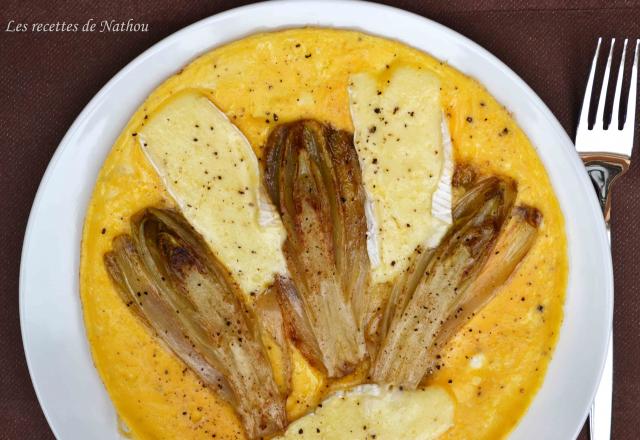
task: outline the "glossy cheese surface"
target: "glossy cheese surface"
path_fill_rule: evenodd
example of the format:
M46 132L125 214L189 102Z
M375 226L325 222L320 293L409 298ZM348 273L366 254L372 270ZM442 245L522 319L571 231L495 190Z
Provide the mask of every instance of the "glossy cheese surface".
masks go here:
M440 82L437 76L425 70L401 66L389 74L387 69L377 77L367 73L358 73L351 76L349 87L351 113L354 126L354 142L359 158L367 200L373 212L369 217L368 245L372 268L372 279L374 283L391 282L409 266L410 258L418 246L434 247L438 244L451 222L442 221L432 215L432 199L444 170L445 157L441 133L443 121L440 98Z
M334 393L324 400L321 407L316 408L313 412L289 425L285 433L279 440L300 439L356 439L433 440L438 438L452 426L454 415L454 404L449 394L440 387L429 387L425 390L405 391L384 388L373 385L361 385L350 390Z
M242 429L232 410L199 383L196 377L148 333L124 305L111 284L102 263L102 255L110 249L112 237L128 231L128 217L148 205L173 206L175 202L140 147L137 135L167 99L184 90L197 90L215 104L244 135L258 156L269 132L276 123L310 117L347 130L353 130L349 106L348 83L351 74L366 72L378 76L404 65L425 71L437 78L441 86L440 101L451 136L455 161L473 164L483 172L505 174L518 181L518 201L536 206L545 217L535 246L497 297L450 342L443 356L443 365L428 381L454 400L453 426L442 435L443 439L496 439L506 436L524 413L543 380L560 329L568 268L563 216L545 170L535 150L508 111L477 82L436 59L399 43L355 32L309 28L254 35L204 54L157 88L132 117L101 168L85 221L82 247L80 287L86 327L95 365L119 414L136 439L241 439ZM314 394L323 391L323 378L311 371L300 356L296 356L294 390L297 396L311 395L311 399L289 399L287 412L298 415L314 408Z

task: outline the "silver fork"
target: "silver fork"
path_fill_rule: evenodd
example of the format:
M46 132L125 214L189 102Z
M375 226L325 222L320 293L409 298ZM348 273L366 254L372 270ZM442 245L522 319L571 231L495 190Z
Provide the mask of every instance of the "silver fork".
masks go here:
M575 145L586 167L602 209L610 240L610 229L611 203L610 192L612 184L629 169L633 145L637 88L638 62L640 39L636 40L629 92L626 108L626 117L624 121L619 121L621 92L628 39L624 40L623 50L615 88L614 99L610 124L606 126L605 107L610 70L615 42L615 37L611 42L598 102L594 126L590 129L588 125L589 111L596 67L603 38L599 38L591 67L577 129ZM613 331L611 331L607 356L602 378L590 412L590 440L610 440L611 434L613 372Z

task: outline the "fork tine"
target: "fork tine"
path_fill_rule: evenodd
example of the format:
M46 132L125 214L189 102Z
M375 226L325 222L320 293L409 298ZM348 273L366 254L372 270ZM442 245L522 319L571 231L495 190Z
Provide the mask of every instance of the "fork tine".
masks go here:
M625 38L623 45L623 49L620 63L617 78L615 91L612 112L610 127L613 126L614 129L618 130L620 126L619 119L619 111L620 103L621 91L623 80L627 46L629 40Z
M624 145L628 146L629 150L627 154L631 157L631 150L633 147L633 140L635 125L636 104L637 96L638 60L639 54L640 39L637 39L635 47L633 64L632 68L626 116L623 127Z
M598 40L596 49L591 65L590 71L584 96L579 120L578 125L578 133L584 130L587 130L589 125L588 122L591 98L592 93L596 67L602 40L601 36Z
M615 38L612 38L608 57L605 70L597 109L596 118L594 122L594 130L597 124L602 124L601 128L605 129L605 121L604 114L606 102L607 92L609 80L610 70L612 60L612 56L615 43Z

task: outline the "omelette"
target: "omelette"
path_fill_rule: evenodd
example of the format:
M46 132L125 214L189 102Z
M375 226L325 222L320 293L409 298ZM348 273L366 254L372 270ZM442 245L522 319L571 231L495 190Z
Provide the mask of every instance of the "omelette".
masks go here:
M348 30L304 28L253 35L205 53L159 86L132 116L101 168L85 220L81 256L80 288L85 324L93 359L127 435L139 439L207 438L238 439L247 438L246 412L234 410L234 382L226 377L232 391L214 390L206 380L218 376L198 374L194 365L175 355L179 343L169 344L143 322L117 290L103 261L120 236L136 237L141 211L179 213L207 247L206 257L225 269L230 291L239 292L237 307L258 307L282 279L297 285L307 316L323 308L302 290L295 262L295 230L280 196L287 189L264 178L279 175L272 159L280 146L276 137L307 133L297 151L302 182L315 145L326 141L327 154L346 148L360 173L353 179L363 191L352 191L341 221L354 218L362 239L352 242L357 258L337 263L320 281L331 297L342 340L322 335L322 315L307 326L317 344L287 344L277 331L265 331L259 338L247 330L233 353L258 351L256 369L263 365L272 370L272 378L257 373L253 383L277 389L284 397L269 410L281 438L493 439L507 436L529 405L544 378L561 324L568 269L564 220L550 181L536 151L511 115L479 83L437 59L400 43ZM459 225L453 200L465 200L460 190L473 175L495 176L518 185L511 205L536 207L521 216L537 227L535 242L480 312L456 324L432 363L423 362L426 373L400 380L376 360L400 351L389 338L374 338L383 329L403 328L393 313L384 316L385 302L400 279L413 270L421 255L453 242L450 231ZM496 277L483 271L474 286L489 285ZM351 276L350 266L370 274L366 280ZM498 240L490 253L508 250L508 243ZM419 381L419 386L397 387ZM484 255L491 262L501 257Z

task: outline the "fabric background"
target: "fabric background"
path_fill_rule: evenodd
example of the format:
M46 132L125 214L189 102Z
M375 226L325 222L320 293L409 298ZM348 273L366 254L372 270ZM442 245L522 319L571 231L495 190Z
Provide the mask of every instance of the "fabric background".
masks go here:
M0 287L0 439L45 439L53 437L39 406L30 381L23 352L18 315L18 277L22 242L30 208L42 175L59 142L80 111L109 79L141 52L168 35L200 19L247 2L200 0L185 2L162 0L146 3L128 0L88 1L2 0L0 10L0 207ZM573 137L596 37L640 37L640 1L559 1L549 0L419 1L399 0L388 3L435 20L474 40L501 59L527 82L550 108L568 132ZM615 273L615 373L613 439L636 439L640 434L640 377L637 366L640 359L640 272L634 265L640 253L640 232L636 215L640 214L640 148L636 148L630 172L617 183L613 202L613 253ZM4 33L9 19L21 22L83 22L92 17L96 19L133 20L150 24L148 33ZM588 439L585 429L579 439Z

